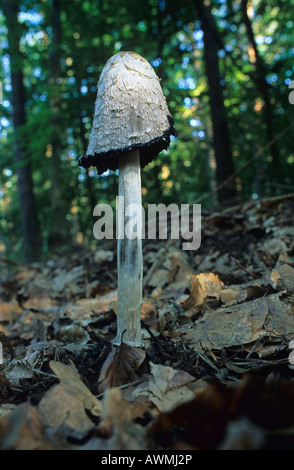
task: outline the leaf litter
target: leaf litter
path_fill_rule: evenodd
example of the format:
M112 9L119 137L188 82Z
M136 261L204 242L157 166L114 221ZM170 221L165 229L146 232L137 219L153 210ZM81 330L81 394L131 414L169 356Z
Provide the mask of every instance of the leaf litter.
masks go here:
M116 332L117 289L116 282L116 242L100 243L95 251L81 247L70 256L60 255L31 267L2 263L0 290L0 337L4 360L0 367L0 449L126 449L276 449L294 447L294 393L293 370L294 306L294 233L293 225L294 196L286 196L246 204L220 211L205 211L202 216L202 243L198 251L181 251L181 241L144 240L144 295L141 316L144 339L144 349L133 348L123 343L119 348L111 344Z

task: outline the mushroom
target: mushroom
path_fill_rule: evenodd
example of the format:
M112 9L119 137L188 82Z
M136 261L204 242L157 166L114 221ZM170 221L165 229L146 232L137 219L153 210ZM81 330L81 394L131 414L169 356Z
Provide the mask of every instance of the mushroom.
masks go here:
M141 195L141 170L164 149L169 146L171 135L176 135L171 116L157 76L151 66L145 59L135 52L120 52L109 59L104 67L99 80L92 128L87 153L79 158L79 165L85 168L96 166L99 175L106 171L119 169L119 187L117 233L118 302L117 313L117 334L113 344L120 345L123 337L123 342L135 347L142 346L141 317L143 265L142 246L142 214ZM127 223L136 220L136 232L126 233ZM132 212L131 208L138 208Z

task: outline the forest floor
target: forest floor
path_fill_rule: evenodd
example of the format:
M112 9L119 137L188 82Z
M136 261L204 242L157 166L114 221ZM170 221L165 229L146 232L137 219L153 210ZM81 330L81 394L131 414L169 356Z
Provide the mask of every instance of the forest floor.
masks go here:
M49 449L144 450L243 449L294 449L294 368L290 342L294 337L294 196L285 196L245 204L220 211L204 211L202 219L202 242L198 251L182 251L181 240L144 240L144 303L142 307L142 325L144 337L144 349L132 348L124 344L119 348L111 345L116 332L116 242L99 242L95 251L79 248L69 256L57 256L43 263L27 266L2 264L2 275L0 285L0 340L2 345L3 363L0 367L0 449Z

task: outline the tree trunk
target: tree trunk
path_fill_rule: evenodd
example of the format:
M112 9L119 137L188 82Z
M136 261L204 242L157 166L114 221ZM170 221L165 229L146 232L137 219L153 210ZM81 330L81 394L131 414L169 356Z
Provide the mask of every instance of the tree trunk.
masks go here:
M10 55L10 70L12 91L11 94L12 116L14 131L14 156L18 180L18 192L20 211L21 230L23 237L23 245L24 257L26 262L32 262L38 259L40 251L40 234L35 201L33 190L33 182L30 162L26 152L24 139L20 140L19 135L19 130L26 123L25 104L25 91L23 81L23 58L19 48L21 33L20 26L18 22L18 1L3 0L3 9L7 24L9 49Z
M274 177L278 182L281 181L280 158L279 150L275 138L275 128L273 118L273 109L270 101L269 86L266 80L266 68L261 56L260 56L255 39L250 19L248 15L247 6L247 0L241 0L241 5L244 23L246 28L248 40L254 52L255 62L255 70L256 74L255 81L260 94L264 102L263 110L264 118L267 128L267 136L268 142L272 142L270 148L272 159L272 164Z
M204 59L207 79L208 83L213 134L213 142L216 164L216 176L217 186L222 186L218 191L218 203L230 202L236 198L236 190L234 182L224 185L224 183L233 173L233 165L230 140L223 94L221 82L221 76L219 67L218 48L218 35L210 7L205 4L203 0L195 0L195 4L203 33L204 49Z
M85 133L85 129L82 117L82 112L80 104L81 102L81 96L80 92L81 84L81 79L78 77L76 77L77 86L78 100L77 99L79 126L79 134L81 145L83 155L86 154L88 144ZM96 198L96 190L93 183L93 179L89 175L89 167L86 170L86 186L88 195L89 203L91 208L92 214L94 209L94 208L98 202Z
M49 172L51 183L50 194L52 214L52 225L49 240L49 244L52 248L62 243L65 230L64 224L65 220L62 208L62 198L60 180L60 166L61 144L61 134L60 115L61 111L60 100L60 91L58 83L58 79L60 76L60 50L61 34L60 11L60 0L52 0L51 7L51 25L52 31L50 57L50 77L49 81L50 85L50 105L52 116L53 133L51 139L51 156L49 160Z

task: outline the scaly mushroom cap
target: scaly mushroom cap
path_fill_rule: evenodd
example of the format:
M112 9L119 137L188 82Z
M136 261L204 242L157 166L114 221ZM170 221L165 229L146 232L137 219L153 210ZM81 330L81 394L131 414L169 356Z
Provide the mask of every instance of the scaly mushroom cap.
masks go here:
M157 76L149 63L137 53L131 52L120 52L109 59L100 76L94 114L93 125L86 154L80 157L79 165L85 168L96 165L99 175L108 169L113 170L118 169L119 155L134 150L140 150L140 163L142 168L159 154L163 149L167 149L170 142L170 135L176 135L171 116Z

